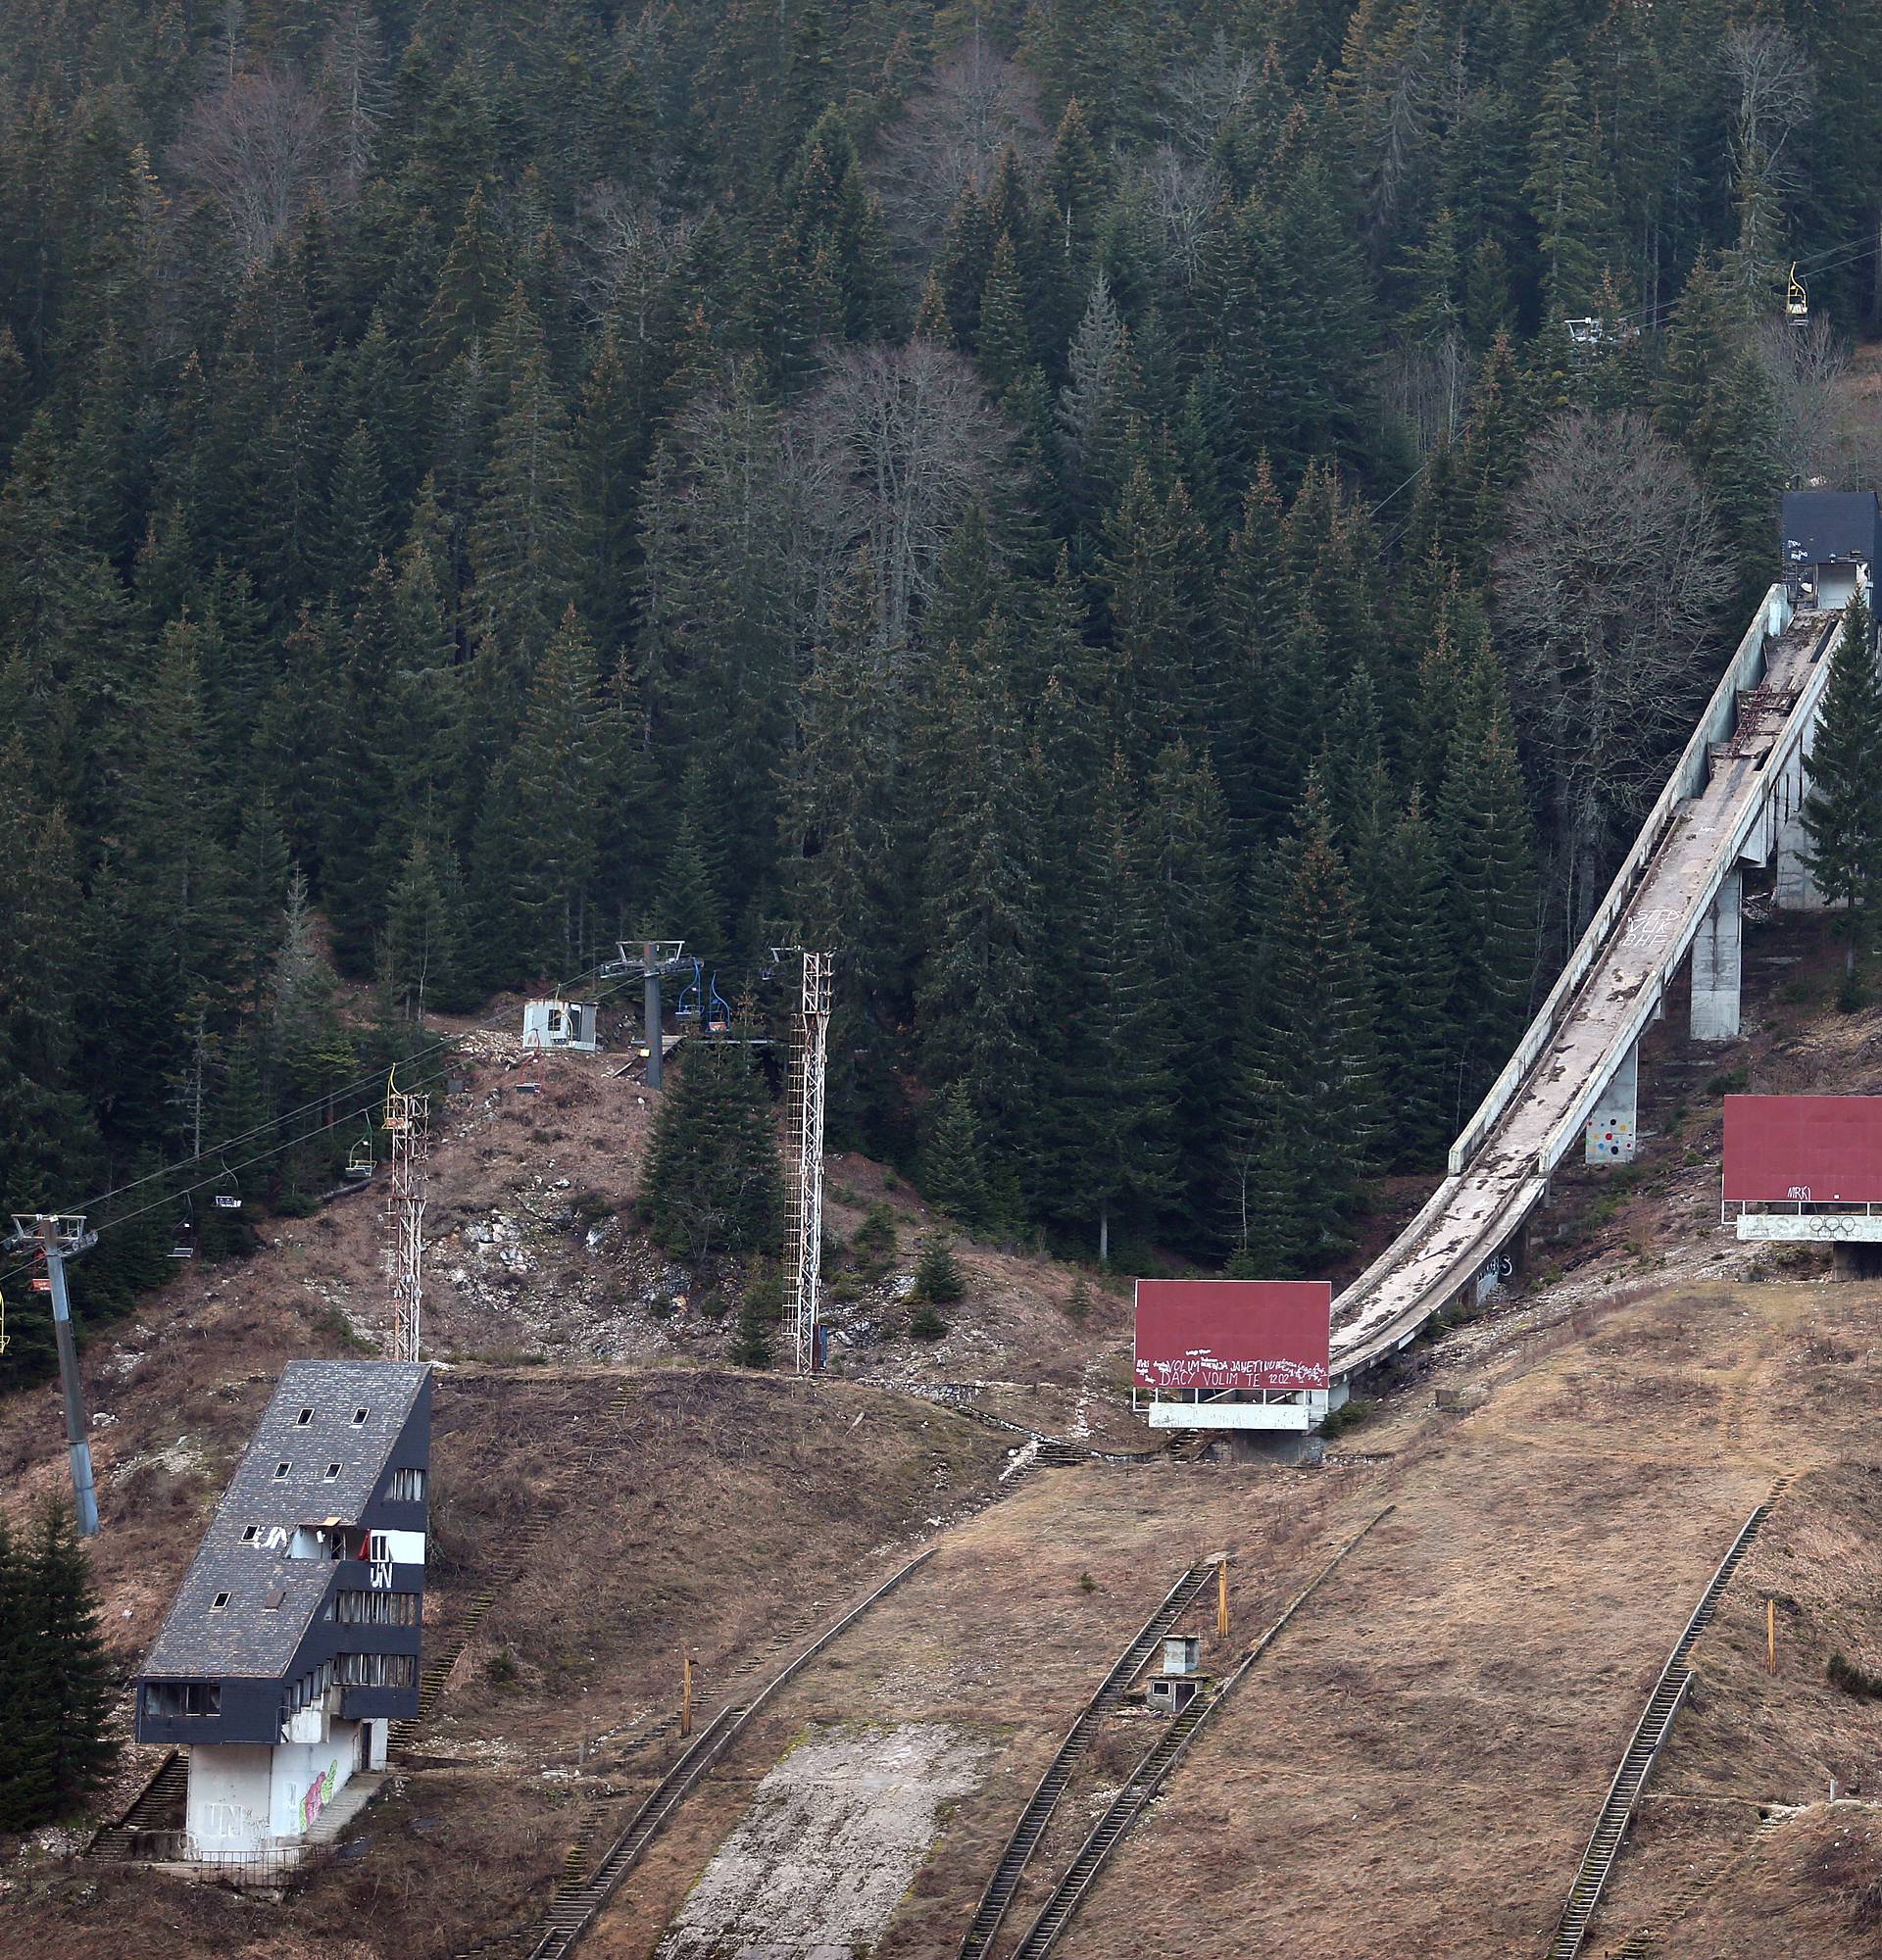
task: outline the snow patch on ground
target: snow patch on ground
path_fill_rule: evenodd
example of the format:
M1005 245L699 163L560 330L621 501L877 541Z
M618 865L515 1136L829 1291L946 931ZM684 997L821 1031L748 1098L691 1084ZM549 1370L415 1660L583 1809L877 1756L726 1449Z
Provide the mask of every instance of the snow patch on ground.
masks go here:
M979 1787L984 1746L947 1724L929 1722L886 1727L844 1725L817 1729L761 1781L745 1817L716 1856L659 1944L656 1960L850 1960L872 1945L932 1843L943 1808Z

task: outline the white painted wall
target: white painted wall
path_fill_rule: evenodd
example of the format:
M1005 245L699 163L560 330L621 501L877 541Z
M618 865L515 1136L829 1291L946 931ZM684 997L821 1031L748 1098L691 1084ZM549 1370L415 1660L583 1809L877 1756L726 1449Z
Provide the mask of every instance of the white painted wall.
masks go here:
M269 1848L272 1750L265 1744L194 1745L189 1756L186 1822L191 1852L196 1857L213 1860L252 1856Z
M299 1839L358 1767L360 1723L334 1721L325 1743L284 1743L273 1748L271 1828L277 1839Z
M275 1744L195 1744L190 1753L186 1820L192 1856L211 1862L252 1858L279 1845L297 1843L361 1763L361 1723L333 1721L325 1740ZM384 1745L382 1735L376 1746L382 1758Z

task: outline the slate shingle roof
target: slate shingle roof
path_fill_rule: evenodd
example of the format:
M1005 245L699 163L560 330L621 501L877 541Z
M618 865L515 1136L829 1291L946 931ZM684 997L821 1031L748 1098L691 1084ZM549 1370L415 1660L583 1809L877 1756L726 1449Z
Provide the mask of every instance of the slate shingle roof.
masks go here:
M141 1672L146 1676L191 1679L277 1678L285 1672L325 1595L334 1571L329 1560L291 1559L264 1544L270 1529L335 1519L356 1523L372 1496L429 1372L423 1363L315 1361L290 1362L221 1502ZM257 1543L243 1543L242 1532L250 1524L262 1527ZM324 1479L329 1463L342 1466L334 1481ZM217 1593L229 1594L223 1609L212 1608ZM285 1478L274 1475L281 1462L291 1466ZM359 1407L368 1411L361 1425L352 1418ZM314 1411L308 1424L298 1421L303 1409Z
M1882 529L1882 516L1875 492L1790 491L1784 495L1782 510L1782 540L1785 564L1821 564L1857 557L1874 567L1878 562L1879 533Z

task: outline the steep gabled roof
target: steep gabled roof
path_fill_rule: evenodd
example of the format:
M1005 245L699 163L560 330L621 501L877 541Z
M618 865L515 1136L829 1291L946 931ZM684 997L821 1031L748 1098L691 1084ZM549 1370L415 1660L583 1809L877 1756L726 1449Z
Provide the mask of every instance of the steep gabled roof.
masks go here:
M1874 568L1882 541L1882 509L1873 490L1845 492L1796 491L1785 493L1782 509L1782 556L1786 567L1819 564L1857 558Z
M298 1361L289 1364L220 1504L141 1673L161 1678L278 1677L288 1668L333 1579L332 1562L285 1557L285 1542L296 1526L333 1518L358 1522L377 1489L402 1432L424 1392L429 1367L416 1363ZM260 1527L254 1542L242 1537L249 1526ZM229 1596L221 1610L212 1603L223 1592Z

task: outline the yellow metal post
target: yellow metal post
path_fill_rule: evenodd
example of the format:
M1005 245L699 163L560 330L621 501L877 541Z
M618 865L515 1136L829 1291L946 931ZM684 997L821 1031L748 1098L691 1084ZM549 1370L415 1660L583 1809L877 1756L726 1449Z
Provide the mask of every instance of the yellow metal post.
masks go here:
M1218 1563L1218 1581L1216 1633L1219 1638L1227 1638L1229 1631L1229 1617L1227 1576L1227 1561L1224 1557Z
M682 1738L690 1737L692 1730L692 1664L689 1650L682 1655L682 1701L680 1731Z
M1767 1672L1773 1675L1776 1671L1775 1619L1775 1598L1767 1598Z

